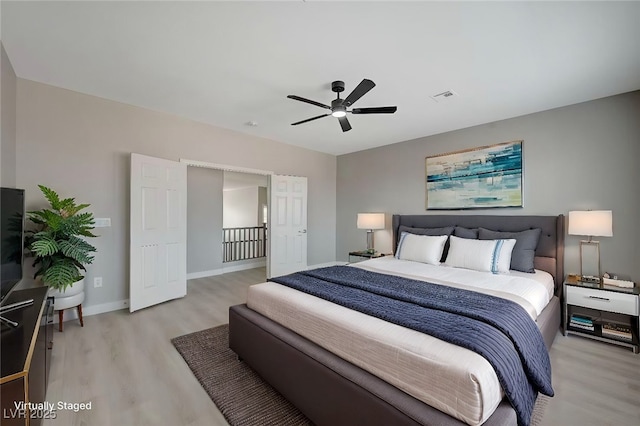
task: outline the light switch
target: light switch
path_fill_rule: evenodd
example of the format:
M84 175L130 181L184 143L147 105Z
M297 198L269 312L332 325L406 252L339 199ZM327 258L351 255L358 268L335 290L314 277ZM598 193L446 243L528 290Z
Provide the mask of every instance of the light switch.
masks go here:
M101 227L110 227L111 225L111 219L109 218L94 218L94 227L98 228Z

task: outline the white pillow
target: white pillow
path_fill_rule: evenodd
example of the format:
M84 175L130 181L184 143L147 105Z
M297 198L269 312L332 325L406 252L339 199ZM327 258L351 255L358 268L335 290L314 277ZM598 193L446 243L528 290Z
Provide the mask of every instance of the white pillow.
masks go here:
M395 257L398 259L414 261L435 265L439 265L448 235L436 236L418 235L405 232L402 232L399 242Z
M451 236L449 250L445 264L449 266L496 273L510 271L511 253L516 243L516 239L502 240L483 240L467 239Z
M509 272L511 264L511 260L512 252L514 248L517 241L516 239L497 239L496 242L496 249L497 258L495 262L492 267L492 273L505 273Z

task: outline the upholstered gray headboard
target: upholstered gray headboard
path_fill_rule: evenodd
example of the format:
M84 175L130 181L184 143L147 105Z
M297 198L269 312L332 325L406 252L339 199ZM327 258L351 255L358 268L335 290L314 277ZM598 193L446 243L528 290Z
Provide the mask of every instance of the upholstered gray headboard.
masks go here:
M484 228L496 231L514 232L537 228L542 230L538 245L535 254L535 268L548 272L554 277L557 295L564 278L564 216L505 216L483 215L393 215L393 248L395 252L399 236L398 229L401 225L419 228L437 228L449 226L460 226L468 228Z

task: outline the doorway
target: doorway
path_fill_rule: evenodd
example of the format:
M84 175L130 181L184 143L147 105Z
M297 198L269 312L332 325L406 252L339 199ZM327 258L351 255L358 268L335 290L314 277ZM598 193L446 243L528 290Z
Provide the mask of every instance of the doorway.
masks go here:
M250 267L266 267L267 250L268 206L267 194L268 176L264 175L227 171L223 171L223 189L222 260L224 267L244 265Z
M262 216L258 217L259 187L268 185L268 175L224 170L217 168L190 166L187 170L187 279L201 278L254 268L265 267L267 256L266 250L259 251L251 244L257 244L257 240L266 240L266 234L257 235L258 224L263 231Z
M180 162L188 165L188 174L195 174L198 169L206 169L215 172L213 176L218 176L209 184L205 185L205 192L193 193L194 186L189 178L189 205L195 200L207 199L211 201L211 191L216 185L224 189L224 172L232 172L248 175L260 175L267 178L267 208L262 210L267 216L268 226L266 236L267 243L266 256L266 277L269 278L307 269L307 178L287 175L277 175L271 171L231 166L192 160L181 159ZM209 270L205 268L203 272L192 272L187 275L189 279L204 277L232 271L232 268L217 265L215 270ZM202 210L188 206L188 213L190 233L202 237L202 230L194 225L192 218L194 213ZM203 253L214 252L222 247L221 239L217 240L214 234L213 238L208 238L209 249ZM212 229L211 216L204 216L204 228ZM202 251L190 248L189 253L197 251L202 255ZM222 216L222 202L219 202L219 211Z

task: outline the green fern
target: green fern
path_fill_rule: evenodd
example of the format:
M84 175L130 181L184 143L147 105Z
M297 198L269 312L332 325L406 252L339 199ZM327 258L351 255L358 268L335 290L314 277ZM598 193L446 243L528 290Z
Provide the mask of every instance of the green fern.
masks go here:
M49 286L57 289L63 291L75 282L83 278L78 272L76 265L68 259L60 259L60 260L47 269L43 275L43 279Z
M36 227L25 232L25 245L30 255L34 256L35 278L41 277L47 285L62 291L83 277L79 272L86 269L85 265L91 264L94 259L92 253L96 252L96 248L83 239L87 237L97 237L91 232L94 228L94 218L91 212L80 212L89 207L89 204L76 204L74 197L61 199L57 192L42 185L38 185L51 208L28 212L27 217Z
M38 186L43 193L45 197L50 204L53 209L58 210L60 201L58 194L54 191L49 188L42 185L38 185Z
M60 250L60 248L55 240L48 235L45 235L39 240L34 241L31 246L31 250L36 256L40 257L51 256Z
M31 221L37 224L45 226L48 229L54 232L58 231L62 223L62 218L56 211L48 210L44 209L40 211L29 212L28 214Z
M66 256L71 258L81 264L89 264L93 262L94 257L88 254L91 252L96 250L96 248L77 237L73 237L68 240L63 240L59 241L60 251Z

